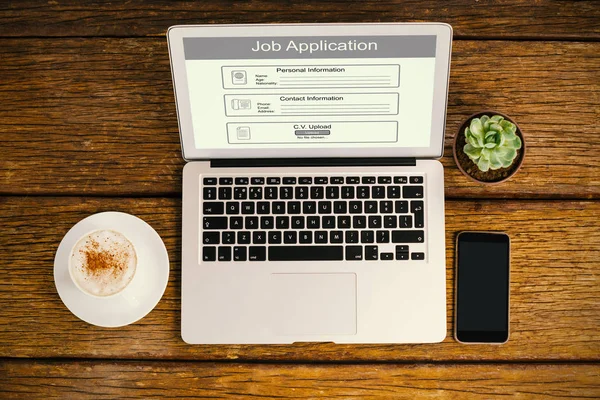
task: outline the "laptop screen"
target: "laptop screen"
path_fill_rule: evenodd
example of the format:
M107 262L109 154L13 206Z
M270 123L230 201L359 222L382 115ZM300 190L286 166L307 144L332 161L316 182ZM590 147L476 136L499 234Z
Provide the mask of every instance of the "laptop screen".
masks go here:
M276 150L303 149L304 153L316 150L331 149L333 155L343 149L398 149L431 148L432 140L437 39L436 34L404 35L284 35L261 35L182 37L182 43L187 93L194 148L210 154L256 150L256 154Z

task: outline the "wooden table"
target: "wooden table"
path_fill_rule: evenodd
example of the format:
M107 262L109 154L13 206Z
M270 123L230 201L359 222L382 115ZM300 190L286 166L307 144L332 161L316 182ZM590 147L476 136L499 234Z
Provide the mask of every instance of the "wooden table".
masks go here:
M598 1L525 1L355 1L303 2L155 1L20 1L4 1L0 7L0 316L0 398L193 398L197 397L368 398L460 398L478 395L487 399L512 394L527 398L560 397L600 397L600 14ZM194 23L365 22L370 21L438 21L452 24L454 35L445 151L448 335L444 343L429 345L337 345L333 344L190 346L180 339L181 156L165 33L169 25ZM99 328L80 321L62 304L53 283L53 258L60 240L73 224L92 213L110 210L128 212L143 218L159 232L169 250L171 276L163 299L149 315L133 325L116 329ZM452 337L454 236L460 230L508 231L512 241L511 339L506 345L460 345ZM492 187L476 185L460 174L451 156L451 142L463 118L483 109L494 109L513 116L525 132L529 149L522 169L511 181Z

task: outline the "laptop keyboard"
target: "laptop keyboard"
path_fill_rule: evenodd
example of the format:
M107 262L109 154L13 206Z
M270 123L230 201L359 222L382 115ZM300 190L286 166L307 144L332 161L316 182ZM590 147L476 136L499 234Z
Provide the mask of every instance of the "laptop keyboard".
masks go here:
M424 175L401 176L360 176L203 177L201 183L201 237L202 243L201 258L203 262L288 261L425 260Z

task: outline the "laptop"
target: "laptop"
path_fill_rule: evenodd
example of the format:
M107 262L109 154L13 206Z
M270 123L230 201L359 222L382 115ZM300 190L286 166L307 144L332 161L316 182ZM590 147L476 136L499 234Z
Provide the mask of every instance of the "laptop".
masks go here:
M439 23L212 25L171 27L167 33L183 156L187 163L183 170L181 336L189 344L270 344L304 342L366 343L438 343L446 337L446 288L443 168L439 161L443 148L452 35L451 26Z

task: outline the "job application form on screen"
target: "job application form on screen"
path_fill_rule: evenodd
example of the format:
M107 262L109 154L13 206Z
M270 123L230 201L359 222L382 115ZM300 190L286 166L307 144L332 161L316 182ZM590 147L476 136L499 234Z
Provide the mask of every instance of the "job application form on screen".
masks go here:
M195 146L202 149L252 148L345 147L430 147L436 47L436 35L416 36L372 36L224 37L187 37L183 41Z

